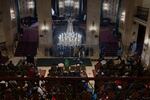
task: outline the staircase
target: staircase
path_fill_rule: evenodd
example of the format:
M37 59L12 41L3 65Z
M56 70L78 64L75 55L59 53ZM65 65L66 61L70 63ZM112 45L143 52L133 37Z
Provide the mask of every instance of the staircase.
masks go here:
M23 46L24 46L22 41L18 42L18 43L17 47L15 51L15 56L18 57L24 56L24 51Z
M104 45L104 56L107 57L115 57L119 55L117 55L118 53L118 43L116 42L112 43L103 43Z
M16 58L17 57L20 57L30 55L35 56L37 54L37 50L38 44L37 42L28 42L20 41L17 46L15 53Z

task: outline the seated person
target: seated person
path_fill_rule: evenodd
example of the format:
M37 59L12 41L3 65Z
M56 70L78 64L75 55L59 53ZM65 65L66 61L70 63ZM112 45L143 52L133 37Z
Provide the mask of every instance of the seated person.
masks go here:
M10 59L7 57L3 56L1 50L0 53L0 64L4 64Z
M31 63L34 64L34 57L30 55L28 55L27 58L27 63Z
M13 61L10 61L7 66L9 66L7 67L11 70L15 70L15 68L13 67L15 67L13 63L11 62Z

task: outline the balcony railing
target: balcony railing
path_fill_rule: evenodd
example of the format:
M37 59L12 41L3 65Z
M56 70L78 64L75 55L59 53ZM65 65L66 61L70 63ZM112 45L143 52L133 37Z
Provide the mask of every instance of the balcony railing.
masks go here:
M149 8L142 7L138 6L137 9L135 17L136 17L142 20L147 21L148 20Z

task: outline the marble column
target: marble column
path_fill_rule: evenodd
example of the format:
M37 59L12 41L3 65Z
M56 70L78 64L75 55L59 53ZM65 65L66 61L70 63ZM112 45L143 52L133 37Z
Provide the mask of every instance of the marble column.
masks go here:
M38 19L39 33L39 49L41 53L45 55L46 54L45 49L48 49L52 47L53 43L51 42L53 42L52 38L53 40L52 35L52 22L51 7L51 0L38 0L36 1L37 7L37 15Z
M123 0L125 15L125 21L123 22L124 26L123 24L124 29L123 27L122 38L123 48L124 46L123 50L124 48L124 55L128 54L128 48L130 44L132 41L132 37L133 31L132 33L133 23L135 12L136 6L134 4L136 3L135 0Z
M15 35L17 32L17 22L16 18L12 19L11 20L10 8L13 9L15 14L16 14L16 12L14 8L11 8L11 4L12 5L10 1L11 0L1 0L2 7L1 5L2 9L2 24L3 28L2 26L5 38L6 46L6 47L8 51L8 56L12 57L14 52L12 51L14 51L13 48Z
M99 58L99 36L100 30L99 32L100 28L100 0L87 0L87 14L86 29L86 45L93 48L93 55L94 53L93 57L95 58Z
M147 20L146 30L144 43L143 46L144 44L143 48L142 57L142 61L145 65L145 68L146 66L149 70L150 68L150 11L149 9L148 22Z

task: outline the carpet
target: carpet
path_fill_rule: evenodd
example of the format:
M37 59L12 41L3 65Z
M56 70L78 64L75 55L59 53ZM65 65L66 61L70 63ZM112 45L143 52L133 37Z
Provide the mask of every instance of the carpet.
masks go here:
M82 58L79 60L76 58L38 58L36 61L37 66L40 66L38 67L43 66L55 66L59 64L60 63L64 63L65 59L69 60L69 64L72 65L79 64L77 63L82 63L82 65L87 66L92 66L91 59L87 58Z

